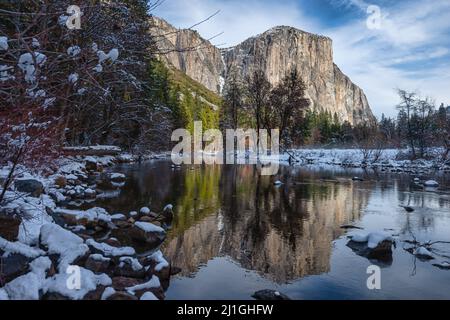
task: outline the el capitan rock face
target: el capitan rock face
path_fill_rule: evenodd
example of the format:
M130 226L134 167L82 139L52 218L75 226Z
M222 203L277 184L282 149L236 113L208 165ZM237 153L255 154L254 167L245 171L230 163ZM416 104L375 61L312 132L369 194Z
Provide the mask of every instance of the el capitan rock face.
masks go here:
M165 21L159 18L153 17L151 30L152 34L156 35L156 43L161 53L161 57L163 61L181 71L213 92L219 93L223 85L225 70L225 65L223 61L220 49L214 46L208 41L202 38L196 31L185 29L177 29Z
M276 85L292 67L296 67L307 85L307 94L311 102L311 108L319 112L328 111L333 115L336 113L341 122L347 121L353 124L375 120L363 90L356 85L334 64L332 42L330 38L309 33L290 27L283 26L273 28L260 35L248 39L234 47L220 50L208 41L201 38L197 32L190 30L178 30L163 20L154 17L154 32L162 38L157 40L161 52L171 52L162 56L162 60L178 69L210 90L220 94L232 70L244 77L252 74L254 70L261 68L272 85Z

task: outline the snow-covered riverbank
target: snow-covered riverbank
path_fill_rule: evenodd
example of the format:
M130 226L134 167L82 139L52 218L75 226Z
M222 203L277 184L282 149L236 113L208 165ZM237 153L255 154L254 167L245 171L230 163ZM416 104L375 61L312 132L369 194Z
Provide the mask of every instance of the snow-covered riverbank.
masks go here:
M300 161L297 165L307 164L334 165L347 167L364 168L378 168L382 170L393 172L420 173L428 172L433 170L450 171L450 161L443 162L440 156L443 151L435 149L430 152L435 155L426 160L425 159L407 160L405 155L407 150L390 149L376 150L346 149L294 149L289 152L295 159ZM286 161L286 153L282 158Z
M77 156L62 158L56 161L54 170L48 168L32 175L28 169L20 166L16 169L14 182L10 189L6 191L0 210L0 300L73 299L113 299L124 300L147 299L164 299L163 285L172 272L169 264L158 249L165 237L165 230L160 227L159 215L148 210L126 213L108 212L104 209L95 207L87 210L67 210L66 206L74 207L88 201L113 194L124 185L125 175L111 171L110 167L116 163L131 162L137 159L129 155L119 154L115 156ZM133 247L121 245L130 238L149 249L146 254L139 255ZM3 182L7 177L11 167L5 167L0 170L0 178ZM166 157L164 155L153 155L146 158ZM166 210L160 214L166 216L171 214Z

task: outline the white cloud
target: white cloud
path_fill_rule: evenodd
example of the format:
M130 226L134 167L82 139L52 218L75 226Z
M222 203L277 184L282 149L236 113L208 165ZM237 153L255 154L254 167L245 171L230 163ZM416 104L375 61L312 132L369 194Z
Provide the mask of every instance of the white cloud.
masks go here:
M333 38L335 62L355 83L365 90L374 113L379 117L383 113L392 116L396 114L395 106L398 101L395 88L420 91L424 95L433 96L439 104L442 101L449 103L448 88L450 88L450 27L450 1L433 0L373 1L380 5L382 17L380 30L368 30L365 19L367 7L372 3L362 0L329 0L330 4L341 6L347 10L355 10L355 16L361 18L332 29L327 28L325 23L321 23L319 16L313 17L306 15L295 1L265 1L251 0L247 1L229 0L225 1L213 0L167 0L155 13L179 27L188 27L204 19L216 11L221 10L219 15L195 28L203 37L208 38L222 32L225 33L213 41L215 45L231 46L277 25L288 25L307 31L326 35Z
M407 5L381 8L383 13L383 19L380 30L368 30L362 20L329 31L329 36L334 39L335 60L341 69L349 75L353 81L363 88L367 95L371 106L377 116L383 113L392 116L396 114L395 105L398 100L395 92L395 88L401 88L418 91L422 94L434 97L438 103L442 101L450 104L450 98L446 88L450 88L450 65L441 62L442 58L449 56L449 45L448 31L450 27L450 2L438 1L408 1ZM408 63L408 66L398 65ZM349 36L356 34L356 37Z

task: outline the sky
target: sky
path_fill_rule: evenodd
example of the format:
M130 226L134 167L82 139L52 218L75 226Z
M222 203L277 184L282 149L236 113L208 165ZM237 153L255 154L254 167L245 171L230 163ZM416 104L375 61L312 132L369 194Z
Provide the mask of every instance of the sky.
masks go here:
M302 30L328 36L333 39L334 61L353 81L365 91L374 114L379 118L383 113L387 116L396 116L396 106L399 102L396 89L415 91L423 97L432 97L438 106L443 102L450 106L450 0L208 0L165 0L153 13L179 28L188 28L219 10L219 14L194 28L206 39L219 35L210 41L220 47L230 47L275 26L286 25L298 28Z

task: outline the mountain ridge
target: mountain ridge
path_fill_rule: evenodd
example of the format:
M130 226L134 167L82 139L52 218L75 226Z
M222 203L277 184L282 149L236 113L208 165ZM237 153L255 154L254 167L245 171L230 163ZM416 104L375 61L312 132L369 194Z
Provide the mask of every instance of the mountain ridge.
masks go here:
M361 88L352 82L333 61L333 50L332 39L328 37L311 33L288 26L276 26L258 35L251 37L232 47L220 49L212 44L209 40L202 38L198 32L190 29L177 29L163 19L156 17L152 17L153 22L152 33L157 35L159 40L157 45L160 50L168 53L160 55L161 59L167 64L181 71L210 90L221 95L232 69L237 71L241 78L249 75L257 69L262 69L272 86L278 84L291 68L296 67L307 86L307 96L311 101L311 109L318 112L328 112L336 115L341 122L347 121L353 125L375 120L366 96Z

